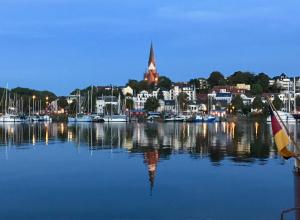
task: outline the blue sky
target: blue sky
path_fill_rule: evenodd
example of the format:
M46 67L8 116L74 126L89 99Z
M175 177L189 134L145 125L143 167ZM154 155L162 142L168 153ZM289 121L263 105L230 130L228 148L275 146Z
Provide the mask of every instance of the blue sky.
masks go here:
M185 1L179 0L111 0L107 1L97 0L0 0L0 87L5 86L7 82L10 88L18 86L52 90L59 95L67 94L76 87L83 88L91 84L98 85L108 84L123 85L130 78L141 80L147 65L150 44L153 40L156 55L158 71L176 81L184 81L196 77L206 77L214 70L218 70L227 75L239 70L258 72L265 72L272 76L284 72L291 76L300 76L300 0L294 0L189 0Z

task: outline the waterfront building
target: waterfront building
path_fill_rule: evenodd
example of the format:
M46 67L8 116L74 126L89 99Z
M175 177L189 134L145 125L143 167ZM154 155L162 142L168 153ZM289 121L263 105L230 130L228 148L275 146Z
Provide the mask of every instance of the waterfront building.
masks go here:
M133 94L133 89L129 86L127 86L123 88L122 91L122 92L124 96L129 96L127 95L132 96Z
M177 96L181 93L183 93L187 94L189 102L190 101L196 100L196 91L195 87L190 85L187 83L175 83L170 91L170 96L171 100L175 100Z
M139 93L138 93L136 97L133 97L134 107L134 109L139 110L143 110L144 108L144 106L148 98L153 97L153 94L152 94L145 90L144 90Z
M199 103L196 101L189 101L188 103L187 112L190 114L196 114L200 112L200 103Z
M175 114L176 112L175 100L165 100L164 102L164 106L163 111L170 113Z
M158 81L159 75L159 73L157 71L155 58L154 51L152 43L151 43L149 59L148 63L148 67L147 71L144 75L144 80L148 82L150 84L154 84L156 85Z

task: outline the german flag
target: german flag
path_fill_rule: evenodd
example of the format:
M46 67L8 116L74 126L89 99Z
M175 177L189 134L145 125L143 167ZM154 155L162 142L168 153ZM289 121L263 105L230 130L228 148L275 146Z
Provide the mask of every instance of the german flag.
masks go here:
M290 141L289 137L284 129L274 114L274 113L270 106L271 121L272 127L272 129L276 145L280 155L286 159L288 159L295 156L296 155L287 148L290 143Z

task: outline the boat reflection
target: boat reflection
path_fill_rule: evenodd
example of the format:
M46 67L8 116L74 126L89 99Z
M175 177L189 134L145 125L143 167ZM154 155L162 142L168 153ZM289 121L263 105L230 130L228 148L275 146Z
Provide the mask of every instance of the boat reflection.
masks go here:
M147 154L149 149L168 149L167 154L173 154L188 153L192 158L197 159L208 157L214 165L221 165L223 160L226 158L236 163L248 164L257 161L261 164L267 163L267 159L277 157L270 129L270 125L263 123L254 122L248 123L223 123L206 124L164 123L147 123L141 124L137 123L127 124L122 123L108 124L96 124L84 123L78 124L48 123L26 124L0 124L0 146L28 147L44 145L50 145L54 143L65 142L73 143L77 147L87 147L91 150L113 149L118 148L125 149L130 153L134 154L136 152Z

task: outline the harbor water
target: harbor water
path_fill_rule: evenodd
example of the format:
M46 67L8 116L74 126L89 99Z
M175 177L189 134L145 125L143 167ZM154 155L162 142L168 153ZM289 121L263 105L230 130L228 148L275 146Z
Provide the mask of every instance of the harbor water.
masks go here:
M223 122L210 124L202 123L195 124L183 123L117 123L108 124L90 123L68 124L62 123L0 124L0 219L7 219L116 219L150 219L189 219L193 220L246 219L280 219L280 215L283 210L300 206L298 196L300 189L298 178L293 171L294 160L283 160L278 154L274 144L270 125L266 123L250 122L231 123ZM293 135L299 136L299 125L288 125ZM288 213L284 219L295 219L295 213Z

